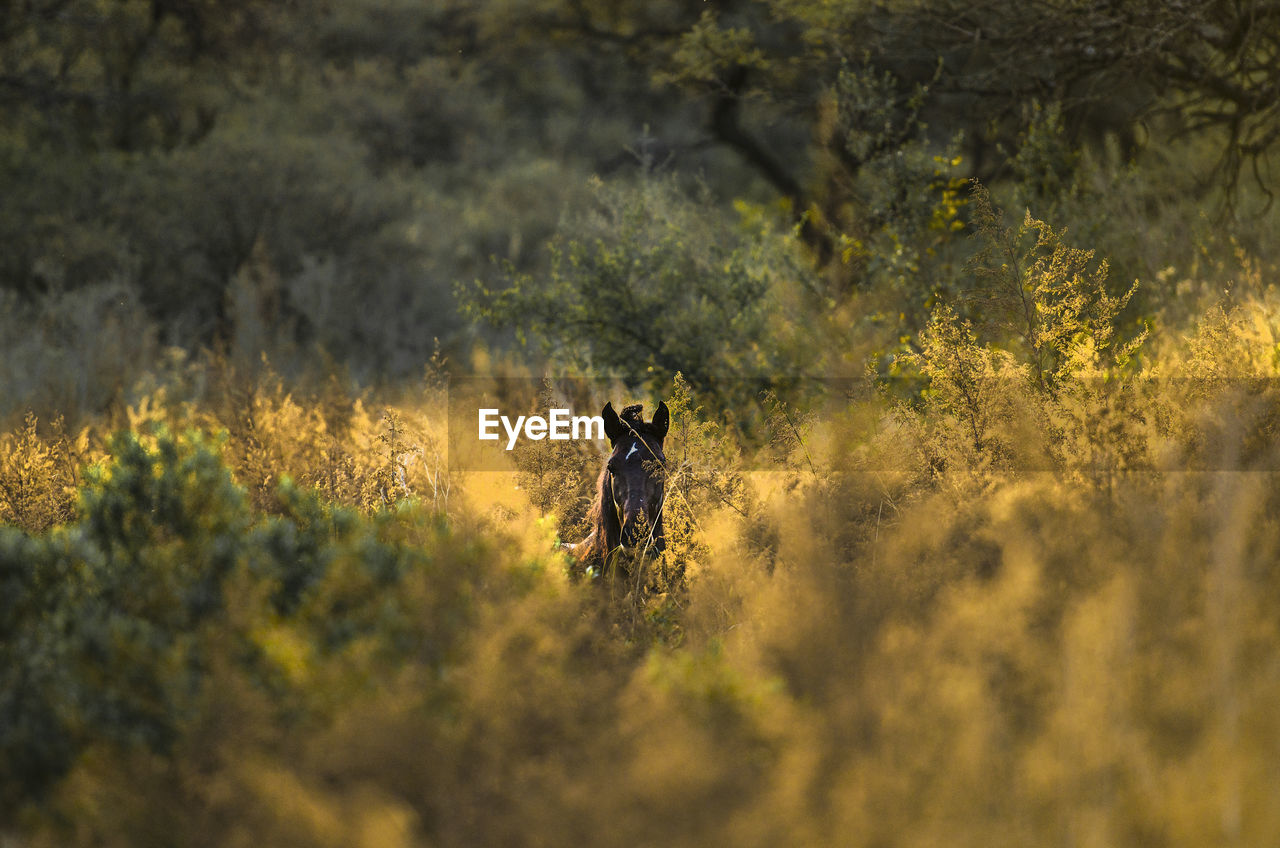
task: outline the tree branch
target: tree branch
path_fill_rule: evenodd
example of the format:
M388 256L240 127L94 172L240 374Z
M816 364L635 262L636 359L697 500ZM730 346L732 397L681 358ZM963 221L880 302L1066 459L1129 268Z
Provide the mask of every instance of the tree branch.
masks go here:
M819 229L806 213L811 203L798 182L786 166L743 128L741 122L741 93L746 84L747 68L739 66L732 71L721 92L715 97L710 116L710 131L716 140L734 150L778 191L790 201L800 227L800 234L805 243L817 252L819 261L824 264L833 256L834 248L831 238Z

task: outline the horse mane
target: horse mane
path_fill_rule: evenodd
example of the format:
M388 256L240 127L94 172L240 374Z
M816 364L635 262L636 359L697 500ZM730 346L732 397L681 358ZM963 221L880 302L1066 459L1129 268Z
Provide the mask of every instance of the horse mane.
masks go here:
M611 508L612 502L609 491L609 474L607 466L602 469L597 482L595 499L588 513L588 519L591 529L589 536L577 546L576 552L581 561L603 561L613 549L619 545L621 538L621 525L615 510Z

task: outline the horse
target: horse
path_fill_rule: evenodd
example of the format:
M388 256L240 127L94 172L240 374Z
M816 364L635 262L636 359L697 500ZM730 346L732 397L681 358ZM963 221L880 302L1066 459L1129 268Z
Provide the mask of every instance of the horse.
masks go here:
M620 549L662 552L665 548L663 521L665 455L662 446L670 424L670 414L665 402L660 402L651 421L645 422L642 417L643 405L627 405L619 416L608 402L602 410L605 434L610 441L611 452L597 480L595 500L588 516L592 528L585 540L570 547L580 561L607 564L611 554Z

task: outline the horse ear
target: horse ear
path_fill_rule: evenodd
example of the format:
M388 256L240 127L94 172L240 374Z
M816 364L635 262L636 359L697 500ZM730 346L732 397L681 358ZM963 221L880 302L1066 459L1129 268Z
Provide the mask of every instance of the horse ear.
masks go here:
M610 402L606 404L601 413L604 421L604 430L612 445L616 445L617 440L627 431Z
M657 437L659 441L665 438L669 428L670 422L670 415L669 410L665 402L660 402L656 410L652 420L652 426L657 432Z

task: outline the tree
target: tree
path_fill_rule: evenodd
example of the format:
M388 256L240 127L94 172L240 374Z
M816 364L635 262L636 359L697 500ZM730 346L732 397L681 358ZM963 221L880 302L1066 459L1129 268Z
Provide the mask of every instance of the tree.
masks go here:
M630 61L648 69L655 84L676 86L701 112L706 141L730 149L791 204L804 236L821 262L832 260L839 229L831 214L849 199L842 189L880 153L925 138L938 145L962 131L967 143L970 174L992 182L1008 174L1005 163L1031 103L1060 109L1073 144L1114 144L1123 158L1135 156L1144 138L1163 142L1190 136L1211 138L1218 158L1202 176L1205 185L1222 177L1230 194L1247 165L1266 191L1266 166L1280 139L1280 9L1268 0L1189 0L1173 4L1155 0L1073 0L1048 6L996 0L926 0L905 4L853 0L836 4L806 0L715 3L695 19L672 17L666 27L653 25L628 6L608 17L588 2L540 4L545 14L523 22L540 21L550 31L569 32L600 50L623 51ZM851 102L839 79L850 70L874 79L892 79L873 102ZM849 110L882 118L870 146L849 145Z
M553 243L551 269L546 277L513 273L503 289L477 284L461 290L471 314L499 327L515 327L521 340L537 345L560 361L600 376L615 375L631 385L662 391L677 372L682 372L693 387L739 411L757 406L756 393L765 388L793 386L801 374L790 327L783 317L792 286L815 286L789 238L759 219L736 226L707 200L690 198L672 179L650 178L633 188L597 185L597 210L567 223Z
M0 10L0 44L5 60L0 65L0 111L11 125L18 118L39 123L43 135L58 145L133 151L155 146L170 147L198 140L212 127L230 92L271 61L271 49L279 49L297 2L273 3L262 0L129 0L34 0L20 3L5 3Z

